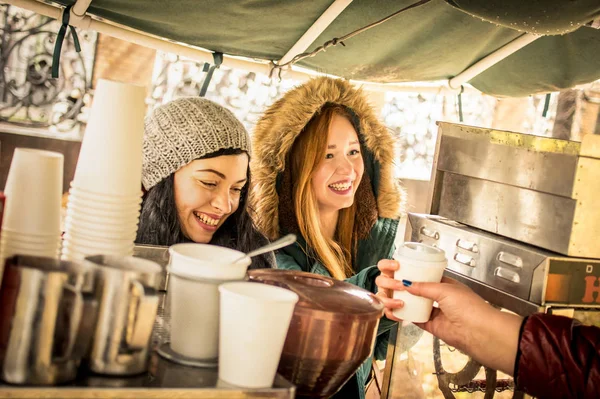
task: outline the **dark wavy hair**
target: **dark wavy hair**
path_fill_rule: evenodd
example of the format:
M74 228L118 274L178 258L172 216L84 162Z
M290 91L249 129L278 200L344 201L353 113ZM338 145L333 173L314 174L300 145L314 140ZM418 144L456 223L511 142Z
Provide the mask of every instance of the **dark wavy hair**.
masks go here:
M157 184L144 194L136 243L141 244L169 246L178 243L193 242L182 233L176 209L174 190L174 172ZM250 172L248 167L247 176L247 181L242 191L238 208L213 235L210 244L231 248L246 253L268 243L267 239L255 226L249 214L248 195L250 184ZM273 267L275 260L272 252L252 258L251 269ZM198 159L214 158L225 155L238 155L246 152L239 149L229 149L220 150L202 157Z

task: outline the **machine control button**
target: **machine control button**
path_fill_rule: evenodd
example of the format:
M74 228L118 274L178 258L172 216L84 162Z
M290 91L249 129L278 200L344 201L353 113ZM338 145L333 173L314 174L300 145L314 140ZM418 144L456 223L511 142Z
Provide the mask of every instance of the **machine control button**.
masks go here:
M499 252L497 256L497 260L505 264L515 267L522 268L523 266L523 261L521 257L512 254L507 252L503 251Z
M474 267L476 266L476 261L470 256L465 254L459 253L455 253L454 258L455 261L462 264L467 266Z
M495 276L511 282L514 283L520 283L520 279L519 274L514 271L501 267L497 267L494 271Z
M463 239L458 239L456 245L456 246L460 248L474 253L478 253L479 251L478 245L474 242Z
M425 236L436 240L439 240L440 236L438 232L427 228L423 226L420 230L420 233Z

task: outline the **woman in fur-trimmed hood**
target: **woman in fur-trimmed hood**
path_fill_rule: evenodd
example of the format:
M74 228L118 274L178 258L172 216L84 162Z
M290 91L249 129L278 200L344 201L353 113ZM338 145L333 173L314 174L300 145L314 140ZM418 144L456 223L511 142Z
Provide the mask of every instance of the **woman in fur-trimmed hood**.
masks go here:
M267 110L256 125L253 136L254 157L251 166L254 183L251 195L251 202L258 228L272 241L286 233L294 233L299 237L296 243L279 251L276 255L278 268L306 271L341 279L376 293L377 289L375 279L380 274L376 266L380 260L392 258L396 232L404 198L403 192L393 177L394 139L385 126L381 124L362 91L344 80L322 77L313 79L287 93ZM369 360L336 396L364 398L364 385L367 379L370 365ZM393 326L393 322L383 317L380 323L375 354L378 359L384 357L389 329Z

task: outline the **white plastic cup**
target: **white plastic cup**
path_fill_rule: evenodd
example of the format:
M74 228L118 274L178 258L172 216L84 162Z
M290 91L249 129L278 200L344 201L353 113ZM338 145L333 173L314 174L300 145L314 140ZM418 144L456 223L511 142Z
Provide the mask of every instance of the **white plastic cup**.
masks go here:
M67 207L65 219L70 218L72 222L78 225L79 221L96 224L99 226L119 226L124 227L137 225L139 221L139 212L130 215L116 216L108 216L101 213L93 214L95 213L88 210L84 211Z
M12 239L3 235L0 241L4 244L15 248L19 248L37 250L58 250L60 247L60 242L58 238L51 240L43 242L35 242L27 241Z
M101 240L110 242L119 241L117 242L129 241L134 242L137 234L137 228L130 231L108 231L102 228L96 229L90 229L82 227L83 228L74 227L74 225L69 224L65 224L65 228L71 235L84 238L88 238L92 240Z
M61 252L61 258L65 260L69 260L73 261L82 260L87 256L100 255L131 256L133 256L133 245L130 250L100 250L93 248L85 248L74 246L67 241L64 241Z
M6 197L3 220L3 228L22 233L30 233L35 235L46 234L60 234L61 199L63 183L63 169L64 159L62 154L49 151L25 148L15 148L5 188Z
M125 207L114 206L103 208L95 206L95 203L89 202L90 203L76 201L70 198L67 204L67 211L74 213L86 214L98 216L105 218L116 218L129 220L135 217L138 217L142 206L138 205L131 207L123 206Z
M173 244L169 249L170 258L169 267L176 272L206 279L221 280L240 280L244 278L248 267L251 262L251 258L240 259L246 256L244 253L225 247L207 244L193 243Z
M444 251L438 248L420 243L407 242L397 249L394 255L394 259L400 262L400 268L394 273L394 279L399 281L406 280L413 282L440 282L447 264L447 262ZM405 321L422 323L428 321L433 308L433 301L429 299L413 295L405 291L394 291L393 298L403 300L404 304L403 308L394 310L393 314L397 317Z
M137 223L123 226L115 224L111 225L103 225L96 223L88 222L80 218L80 219L75 222L72 217L68 216L64 220L65 231L73 231L77 233L84 232L89 232L91 236L95 233L100 234L108 233L113 237L128 237L133 234L134 237L138 229Z
M2 239L6 238L11 240L24 242L31 243L39 243L46 244L44 243L54 242L60 239L59 234L38 235L30 234L25 234L11 231L3 229L1 235Z
M141 189L142 147L144 127L144 117L146 109L145 99L146 91L145 87L99 79L97 84L89 118L82 143L74 178L74 186L93 193L123 196L131 196L139 194Z
M86 198L81 198L74 194L69 194L69 204L73 205L91 210L97 210L111 212L133 212L138 211L142 208L139 201L116 203L110 203L103 202L99 200L93 200Z
M129 249L134 247L134 239L126 240L112 240L76 235L70 232L64 234L64 242L69 244L71 246L77 248L102 251L102 250L113 251L128 251Z
M224 247L206 244L188 243L190 244L175 244L169 248L170 258L168 269L169 273L169 284L168 291L171 315L170 345L172 350L187 357L201 360L214 361L218 357L219 321L219 284L229 281L236 281L245 279L247 269L252 261L244 253ZM240 258L239 262L233 263L233 261Z
M219 379L237 386L249 388L267 388L272 387L295 306L299 299L297 294L287 289L254 282L223 283L219 288L221 299L219 348Z
M114 195L94 193L78 187L72 181L71 186L69 191L69 195L74 195L82 199L94 201L99 201L105 203L114 203L118 204L125 203L138 203L138 204L142 202L142 192L129 196Z

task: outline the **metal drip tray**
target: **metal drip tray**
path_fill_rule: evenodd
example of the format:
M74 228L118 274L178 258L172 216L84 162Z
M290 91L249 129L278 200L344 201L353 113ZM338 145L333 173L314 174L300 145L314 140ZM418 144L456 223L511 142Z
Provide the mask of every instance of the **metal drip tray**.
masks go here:
M549 306L600 308L600 260L567 257L473 228L437 215L409 214L408 218L411 229L410 240L436 246L444 250L448 260L447 274L467 284L487 300L497 305L520 314L528 314Z

